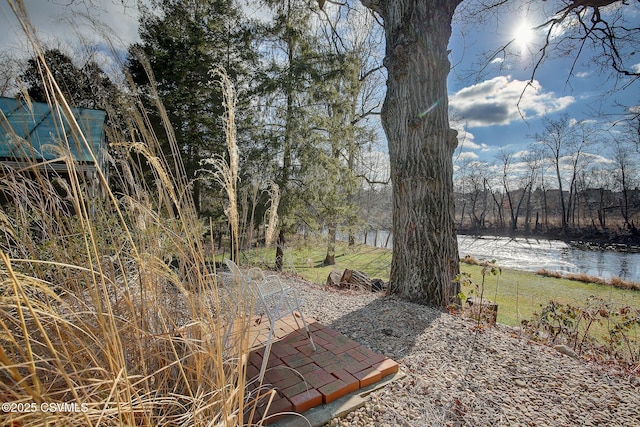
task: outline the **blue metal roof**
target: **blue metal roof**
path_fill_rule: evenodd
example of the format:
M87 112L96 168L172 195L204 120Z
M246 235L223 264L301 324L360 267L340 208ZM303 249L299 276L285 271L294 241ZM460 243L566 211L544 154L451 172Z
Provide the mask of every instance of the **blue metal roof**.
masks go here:
M0 154L0 158L22 161L29 160L41 161L54 159L60 157L60 153L52 146L58 146L65 141L65 137L69 141L71 153L77 161L93 163L88 149L71 129L68 122L64 116L61 124L57 115L53 114L49 105L45 103L33 102L28 104L24 101L12 98L0 97ZM101 158L100 148L106 144L103 129L106 115L106 111L80 108L72 108L72 112L90 146L92 151L97 159Z

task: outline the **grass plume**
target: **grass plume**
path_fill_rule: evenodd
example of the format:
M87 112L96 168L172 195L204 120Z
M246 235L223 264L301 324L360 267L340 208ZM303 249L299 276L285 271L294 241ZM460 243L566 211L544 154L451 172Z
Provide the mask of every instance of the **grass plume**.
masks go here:
M20 170L1 167L0 190L7 201L0 212L0 401L40 405L44 403L76 404L77 412L0 412L0 425L31 426L59 425L70 426L140 425L229 426L243 425L249 322L244 315L251 300L243 296L232 302L219 288L211 265L206 262L203 226L196 215L183 167L167 163L143 106L134 98L114 100L113 111L122 111L123 122L106 130L113 144L107 158L113 172L111 182L99 167L94 178L78 167L68 147L79 143L90 147L44 59L21 2L10 2L36 53L48 99L57 124L68 123L72 131L55 136L59 162L64 162L66 172L60 175L36 163ZM172 258L178 261L177 269L167 265ZM167 118L160 105L159 116ZM175 140L169 135L174 150Z

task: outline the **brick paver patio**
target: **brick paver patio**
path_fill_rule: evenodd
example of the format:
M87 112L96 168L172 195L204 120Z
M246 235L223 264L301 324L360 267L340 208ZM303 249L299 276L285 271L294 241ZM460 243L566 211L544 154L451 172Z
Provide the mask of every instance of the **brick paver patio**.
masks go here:
M276 329L263 384L264 388L273 388L277 392L268 411L265 425L277 421L279 413L291 411L301 413L320 405L329 403L352 392L376 383L385 377L398 372L398 363L383 355L369 349L313 319L306 318L316 347L314 352L299 317L297 325L292 314L276 323ZM256 349L250 353L247 374L248 381L258 376L264 351L263 345L267 338L269 323L268 319L256 318L256 325L252 330L252 347ZM264 414L264 408L259 406L253 420L261 419ZM250 388L256 386L255 382Z

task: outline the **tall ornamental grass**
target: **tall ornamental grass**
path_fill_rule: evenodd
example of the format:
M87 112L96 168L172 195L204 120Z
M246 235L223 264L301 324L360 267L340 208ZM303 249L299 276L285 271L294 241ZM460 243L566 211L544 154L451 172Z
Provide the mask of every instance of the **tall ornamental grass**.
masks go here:
M111 175L109 182L103 169L88 174L73 159L69 146L89 146L50 71L20 3L10 2L38 58L42 78L58 128L69 122L71 133L58 132L48 150L57 154L53 162L65 165L68 173L57 173L35 161L22 168L0 167L0 190L3 200L0 212L0 402L0 426L242 426L244 411L253 402L245 395L249 329L248 313L251 300L244 295L230 296L219 289L213 265L207 262L214 254L201 238L206 230L196 215L184 171L179 164L169 167L141 103L134 98L114 100L108 113L123 120L105 130L112 147L106 155ZM178 152L162 105L157 105L174 151ZM2 116L3 128L17 144L30 144L6 128L6 120Z

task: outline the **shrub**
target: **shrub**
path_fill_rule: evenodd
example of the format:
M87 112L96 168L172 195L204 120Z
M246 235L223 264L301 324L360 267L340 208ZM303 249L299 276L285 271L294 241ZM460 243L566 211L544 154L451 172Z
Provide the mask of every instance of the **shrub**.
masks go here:
M535 340L549 344L564 344L570 346L578 354L594 358L601 361L613 361L627 367L632 367L640 363L640 310L629 306L610 303L600 298L590 297L587 302L585 307L576 307L569 304L560 304L552 300L546 305L541 307L540 313L536 312L531 319L522 321L523 330Z

